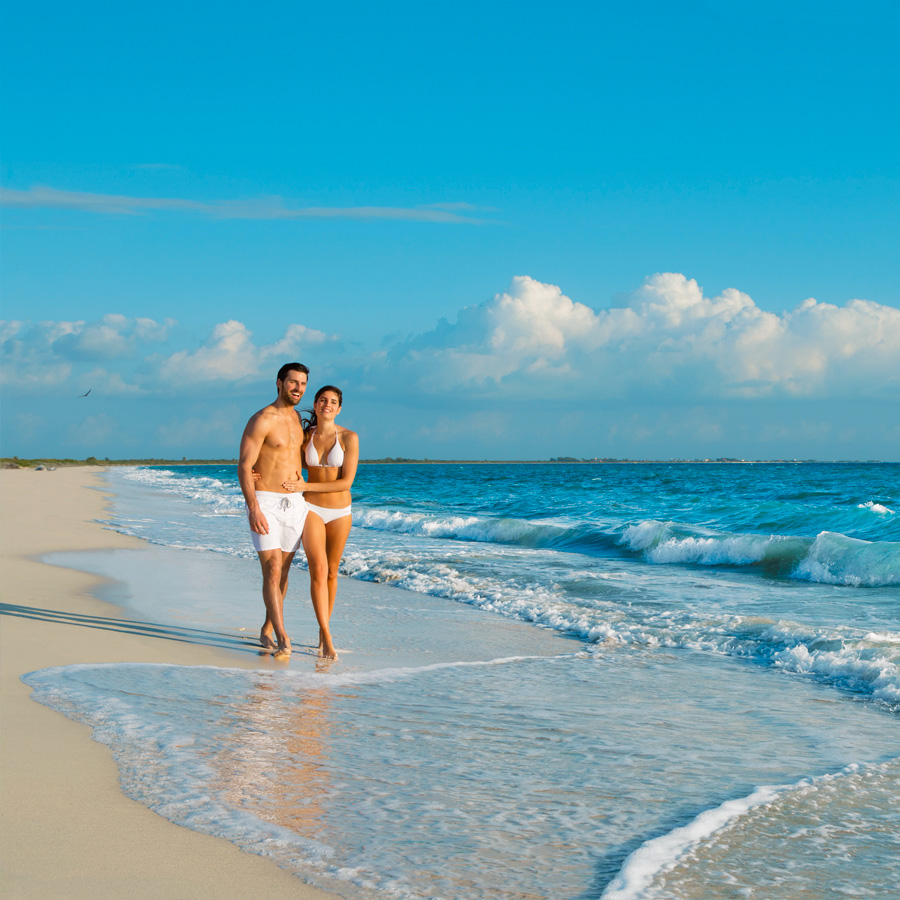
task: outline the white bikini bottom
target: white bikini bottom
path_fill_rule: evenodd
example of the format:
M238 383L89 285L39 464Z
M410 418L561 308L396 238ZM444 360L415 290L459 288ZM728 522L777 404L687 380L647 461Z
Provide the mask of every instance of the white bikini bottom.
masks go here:
M343 517L351 515L352 503L345 507L335 509L322 507L311 504L309 504L309 511L316 514L322 521L326 525L333 521Z

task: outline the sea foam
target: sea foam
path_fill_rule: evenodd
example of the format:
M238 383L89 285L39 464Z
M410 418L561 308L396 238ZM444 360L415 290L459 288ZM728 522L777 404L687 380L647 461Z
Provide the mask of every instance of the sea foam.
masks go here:
M389 551L373 557L355 551L347 554L344 563L346 573L362 580L390 583L415 592L440 596L567 634L597 645L652 648L663 647L697 650L747 659L791 673L816 678L856 694L867 695L891 708L900 708L900 651L897 634L885 631L883 637L873 632L844 626L812 626L795 621L682 609L661 610L607 601L580 602L549 584L513 582L493 574L466 572L445 562L430 562Z
M672 895L665 889L660 893L656 883L664 873L683 863L704 844L712 839L720 839L749 814L758 814L763 808L783 804L801 798L805 808L815 808L817 795L822 795L825 803L834 802L834 789L843 785L845 792L853 792L857 781L890 778L899 760L891 761L868 765L852 764L837 772L802 779L796 783L776 786L770 785L760 787L747 796L729 800L714 808L704 811L689 823L650 840L642 845L627 858L620 871L601 894L600 900L650 900ZM844 822L844 829L865 828L865 818L857 822ZM863 806L852 811L856 819L866 812L878 813ZM791 828L796 838L806 829ZM810 829L814 825L808 818L804 824Z

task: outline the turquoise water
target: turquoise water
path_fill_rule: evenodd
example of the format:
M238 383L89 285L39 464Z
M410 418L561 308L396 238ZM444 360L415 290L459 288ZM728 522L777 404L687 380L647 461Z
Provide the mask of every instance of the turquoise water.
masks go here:
M180 824L223 836L347 897L423 898L892 897L900 880L898 730L900 706L900 465L672 465L363 466L354 493L354 521L333 628L342 659L325 668L298 652L284 670L130 665L69 667L26 675L37 699L89 724L118 757L125 791ZM112 470L112 527L148 540L149 550L56 559L119 579L108 595L135 618L216 632L226 644L259 626L258 577L233 467ZM299 564L287 623L293 635L313 631Z

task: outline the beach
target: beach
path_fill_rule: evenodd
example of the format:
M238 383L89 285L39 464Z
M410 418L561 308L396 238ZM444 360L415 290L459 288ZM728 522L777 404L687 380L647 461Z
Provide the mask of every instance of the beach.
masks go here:
M238 666L244 664L238 655L197 643L154 637L146 623L129 620L119 609L92 596L98 577L41 563L41 553L138 547L142 542L103 528L94 521L105 516L103 487L95 468L75 467L51 471L3 470L0 474L4 513L2 525L2 581L3 613L0 646L2 673L2 781L2 897L11 900L47 900L97 898L245 900L249 898L326 898L334 895L308 886L270 861L241 851L230 842L175 825L122 794L117 767L107 748L92 741L90 729L30 700L31 689L19 679L26 672L47 667L96 662L135 662Z
M3 713L4 897L340 897L344 900L517 900L523 897L671 900L848 896L887 897L900 872L892 837L898 826L900 662L895 624L900 552L896 466L652 466L497 466L480 469L453 465L364 467L354 487L353 527L344 556L332 628L340 660L317 660L304 561L295 559L284 617L295 651L287 662L260 652L255 635L262 615L258 568L233 465L3 471L4 524ZM56 864L33 871L51 853Z

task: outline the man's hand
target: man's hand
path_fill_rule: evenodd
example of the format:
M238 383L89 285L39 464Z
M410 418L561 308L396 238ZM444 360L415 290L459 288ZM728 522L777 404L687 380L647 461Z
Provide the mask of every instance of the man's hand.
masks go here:
M257 505L256 509L248 511L248 517L251 530L257 534L266 535L269 533L268 525L267 521L260 508Z

